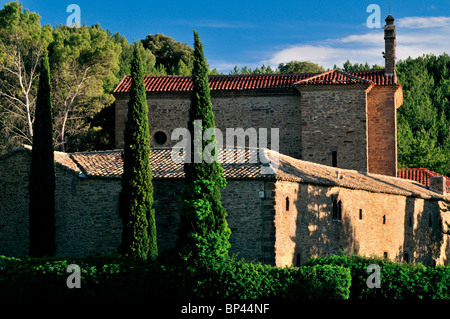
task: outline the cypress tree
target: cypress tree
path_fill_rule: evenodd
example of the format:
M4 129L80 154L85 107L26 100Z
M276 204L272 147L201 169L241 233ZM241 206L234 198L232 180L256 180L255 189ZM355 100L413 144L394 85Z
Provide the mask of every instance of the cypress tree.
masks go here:
M123 222L122 241L118 251L123 255L142 260L156 260L158 253L157 248L155 214L153 206L153 196L152 175L150 163L150 138L148 122L148 110L146 98L146 91L144 81L144 71L142 63L142 44L136 42L131 69L131 75L132 79L130 91L127 120L124 132L124 148L123 159L124 163L122 181L122 187L119 200L120 212Z
M31 157L30 177L29 184L29 218L30 226L29 231L30 243L29 252L30 256L35 257L52 256L55 252L55 176L54 149L52 133L53 129L53 121L50 80L49 65L47 52L42 57L36 105L35 118L33 126L33 139Z
M180 211L180 226L178 236L178 248L180 256L186 260L201 260L205 259L224 260L228 255L230 231L226 219L227 214L220 200L221 194L220 189L226 186L226 181L223 175L223 167L216 161L207 160L201 155L206 146L213 150L210 155L215 156L217 151L215 147L215 135L208 139L202 138L205 131L209 128L215 128L215 124L210 95L208 76L208 67L203 52L203 46L200 40L198 33L194 30L194 62L192 72L193 89L191 93L191 101L187 126L191 136L190 154L186 154L192 160L184 162L185 186L182 195L182 201ZM197 120L201 120L201 126L193 124ZM199 137L195 141L193 137ZM193 160L196 158L202 161Z

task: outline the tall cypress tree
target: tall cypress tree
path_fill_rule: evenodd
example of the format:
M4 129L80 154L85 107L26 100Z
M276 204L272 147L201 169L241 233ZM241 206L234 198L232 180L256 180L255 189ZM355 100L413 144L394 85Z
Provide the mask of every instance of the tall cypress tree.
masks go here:
M193 87L187 127L191 135L191 153L186 155L192 159L184 164L185 178L185 185L182 195L182 202L180 210L180 225L178 237L178 249L181 256L187 260L194 258L196 260L209 259L222 260L228 256L230 231L226 219L227 213L221 203L221 188L226 186L222 165L216 161L206 161L202 155L205 148L212 149L216 142L214 136L208 139L202 138L205 131L209 128L215 128L215 124L210 95L208 76L208 67L204 56L203 49L198 33L194 30L194 61L192 73ZM201 121L201 125L193 125L196 120ZM210 154L214 157L216 149ZM194 160L201 159L201 161Z
M54 151L52 134L53 120L48 55L45 53L42 58L36 105L35 119L33 126L33 142L32 146L29 188L29 216L30 228L29 232L30 240L29 254L33 257L52 256L55 252L55 174Z
M153 196L152 175L150 163L150 138L148 122L148 110L146 98L146 91L144 81L144 71L142 63L142 44L136 43L133 56L131 75L132 79L130 91L130 99L128 105L128 116L124 133L124 151L123 155L124 169L122 180L122 189L120 193L120 214L123 220L122 242L118 251L123 255L142 260L156 260L158 253L157 246L155 216L153 205Z

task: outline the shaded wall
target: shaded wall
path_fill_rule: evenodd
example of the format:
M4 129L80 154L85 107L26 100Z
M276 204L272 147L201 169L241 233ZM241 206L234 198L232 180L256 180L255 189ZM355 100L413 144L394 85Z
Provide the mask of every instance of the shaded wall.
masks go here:
M381 257L385 256L396 261L404 261L407 256L410 262L420 262L426 265L445 264L448 251L448 235L443 235L441 228L443 215L439 208L439 202L417 198L336 187L329 187L278 181L276 187L276 237L275 250L276 266L296 265L299 257L301 264L311 257L338 254L342 252L367 256L375 255ZM342 215L340 220L332 220L333 200L341 201ZM289 211L286 210L286 198L290 199ZM410 226L410 216L412 221Z

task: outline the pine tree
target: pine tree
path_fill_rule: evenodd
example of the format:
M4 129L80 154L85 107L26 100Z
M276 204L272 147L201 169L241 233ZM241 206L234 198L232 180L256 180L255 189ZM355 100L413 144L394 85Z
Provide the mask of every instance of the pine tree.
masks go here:
M122 242L119 248L120 254L140 260L156 260L158 253L157 249L155 215L153 204L153 194L152 175L150 163L150 137L148 123L148 110L146 98L146 91L144 81L144 73L142 65L142 45L138 42L135 46L131 72L132 81L130 91L130 99L128 105L128 117L124 132L124 140L125 144L123 153L124 169L122 180L122 189L120 193L120 214L123 220Z
M36 104L36 109L35 118L33 126L34 131L31 158L29 189L29 196L30 200L29 204L30 240L29 254L33 257L53 256L55 252L55 176L54 150L52 132L53 121L49 66L48 55L45 53L42 58L38 90Z
M215 145L215 137L213 136L209 139L202 139L205 130L209 128L215 128L215 124L210 95L208 76L208 67L203 52L203 46L200 40L198 33L194 30L194 61L192 73L193 89L191 95L191 101L189 113L188 129L192 137L201 137L195 141L191 138L191 153L186 155L191 157L191 162L187 161L184 165L185 177L185 187L182 194L182 202L180 212L180 224L178 240L179 253L186 260L194 260L201 261L205 259L224 260L228 255L230 231L226 219L227 214L220 200L221 195L220 189L226 186L226 181L223 176L223 169L217 161L206 161L202 154L206 146L210 147ZM193 125L195 120L201 120L201 127ZM213 146L212 156L216 155L217 150ZM197 163L196 158L203 159Z

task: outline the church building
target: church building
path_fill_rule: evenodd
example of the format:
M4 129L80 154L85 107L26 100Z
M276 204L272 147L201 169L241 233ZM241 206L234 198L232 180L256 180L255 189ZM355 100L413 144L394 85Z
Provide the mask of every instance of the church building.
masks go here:
M216 125L224 134L224 141L236 141L238 129L245 134L250 145L238 149L228 142L223 146L223 153L232 153L237 160L223 163L227 187L222 190L222 203L228 214L227 220L231 231L231 253L246 259L279 266L291 265L298 266L313 256L336 254L343 252L364 255L375 255L399 261L420 262L428 266L449 264L450 246L446 233L449 218L443 209L443 200L448 196L445 176L430 176L427 185L397 176L397 152L396 111L402 104L402 87L397 82L395 69L396 53L396 38L394 20L389 14L385 27L385 69L356 72L333 70L317 74L211 75L209 80ZM77 256L111 253L117 250L121 240L122 224L117 207L123 170L122 147L131 80L129 76L123 78L114 91L115 98L116 150L73 153L55 152L56 172L56 251L58 255ZM192 84L190 76L164 75L145 76L152 150L151 154L158 247L160 254L175 246L180 198L184 183L183 165L172 158L172 149L179 141L171 136L176 128L186 128ZM28 255L28 188L31 147L24 146L0 157L0 254L21 257ZM267 144L251 144L250 129L268 129ZM279 139L275 146L271 133L274 128L278 129ZM266 172L267 160L276 167Z

